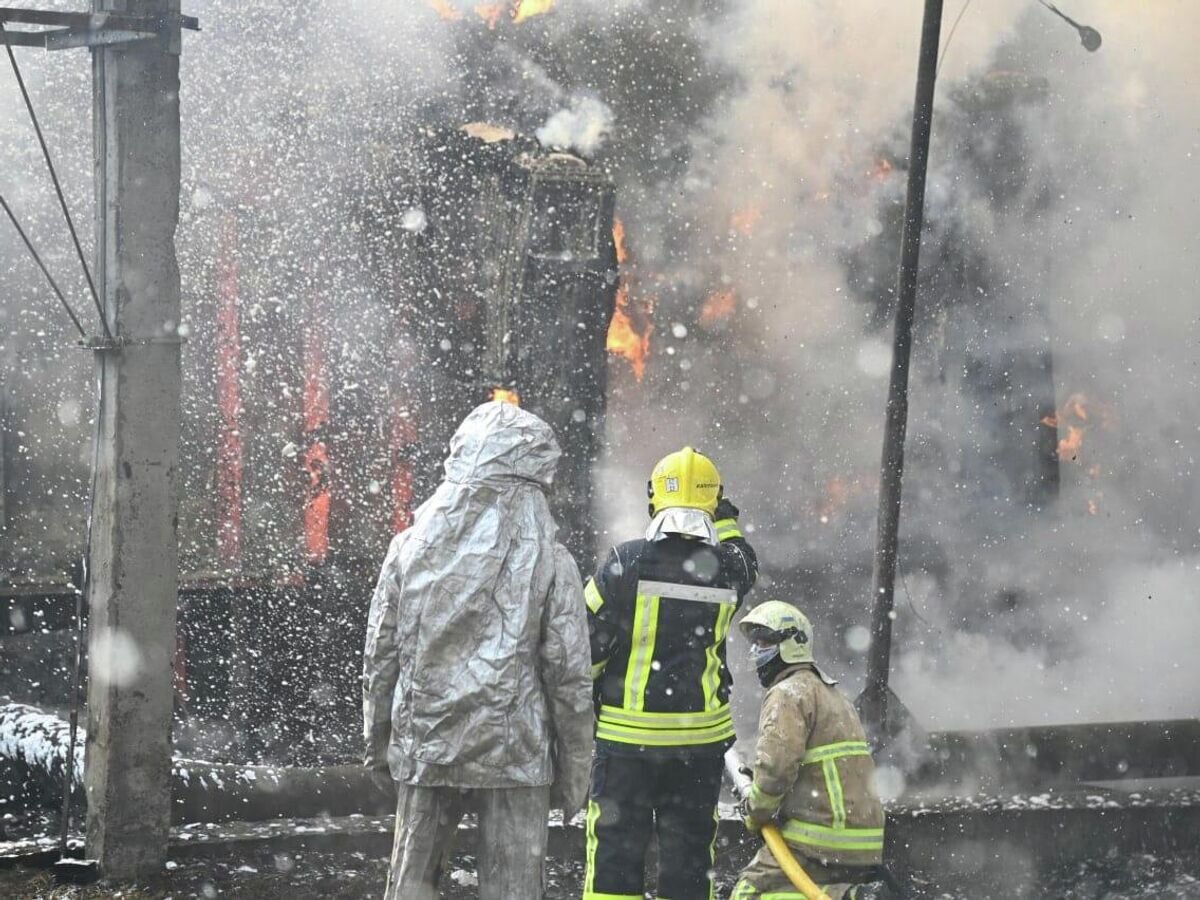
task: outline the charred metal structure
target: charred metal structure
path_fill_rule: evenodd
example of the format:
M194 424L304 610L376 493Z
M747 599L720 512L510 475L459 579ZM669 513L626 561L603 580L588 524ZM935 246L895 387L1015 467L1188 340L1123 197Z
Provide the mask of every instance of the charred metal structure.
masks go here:
M420 180L403 184L409 202L383 217L363 219L361 231L377 277L373 308L355 307L340 296L313 292L301 261L295 285L269 283L254 262L271 245L276 223L248 206L216 212L208 279L184 298L189 343L184 358L184 429L179 537L182 579L176 670L177 743L220 759L309 764L356 756L361 643L368 601L386 545L438 481L448 439L466 412L502 388L554 425L564 451L552 504L571 549L583 560L591 556L592 465L603 429L606 391L605 335L618 284L612 231L615 188L605 172L579 157L488 126L470 126L429 135ZM48 351L48 338L14 330L4 365L0 509L6 539L0 545L0 690L15 699L60 708L67 706L68 660L61 629L70 623L84 538L83 485L87 485L89 381L86 358Z
M582 562L593 557L592 472L603 430L607 382L605 336L615 303L618 274L613 229L615 186L605 173L572 153L551 150L497 126L478 123L434 133L422 147L424 177L409 193L409 207L399 216L408 228L397 249L402 288L394 293L407 360L394 368L399 377L396 391L416 420L416 459L439 458L453 428L476 402L494 396L518 402L553 425L563 451L551 502L566 543ZM416 493L424 495L440 475L435 466L425 463Z

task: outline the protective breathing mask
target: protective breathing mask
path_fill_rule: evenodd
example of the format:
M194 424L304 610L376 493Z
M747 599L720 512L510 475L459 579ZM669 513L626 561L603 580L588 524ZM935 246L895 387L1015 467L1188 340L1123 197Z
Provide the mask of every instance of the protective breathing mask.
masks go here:
M776 659L779 655L780 651L779 643L763 644L755 642L750 644L750 649L749 653L751 660L756 668L761 668L767 665Z

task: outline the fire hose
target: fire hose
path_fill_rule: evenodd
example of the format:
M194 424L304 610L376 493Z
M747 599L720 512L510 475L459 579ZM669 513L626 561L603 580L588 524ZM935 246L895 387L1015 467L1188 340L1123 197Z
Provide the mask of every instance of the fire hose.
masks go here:
M829 896L811 878L796 859L784 839L778 825L770 822L762 826L761 833L765 842L775 859L796 889L802 893L807 900L830 900ZM736 794L741 800L748 796L752 783L751 778L735 750L731 748L725 754L726 770L730 776Z

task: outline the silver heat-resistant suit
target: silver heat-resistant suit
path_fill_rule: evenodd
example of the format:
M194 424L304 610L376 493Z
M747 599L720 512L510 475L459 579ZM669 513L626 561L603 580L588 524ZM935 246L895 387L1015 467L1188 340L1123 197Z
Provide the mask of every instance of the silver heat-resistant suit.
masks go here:
M568 551L555 541L556 528L546 497L561 453L550 427L538 417L509 404L490 401L469 414L452 439L443 482L415 514L413 526L393 539L371 604L364 661L365 764L390 774L398 786L396 834L386 897L390 900L435 899L462 815L471 810L478 814L478 875L481 900L541 899L549 808L561 808L568 817L582 806L587 792L592 743L590 652L580 574Z

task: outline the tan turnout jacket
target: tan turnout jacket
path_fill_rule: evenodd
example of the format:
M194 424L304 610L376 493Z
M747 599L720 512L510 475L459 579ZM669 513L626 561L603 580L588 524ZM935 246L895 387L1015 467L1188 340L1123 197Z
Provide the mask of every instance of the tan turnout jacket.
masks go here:
M766 691L761 711L754 767L754 781L747 802L754 813L777 813L783 834L789 845L806 856L831 865L875 865L882 861L884 812L872 782L874 766L859 717L846 697L807 663L786 668Z

